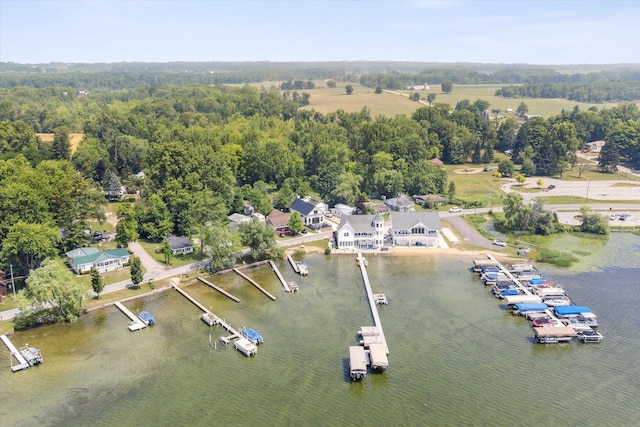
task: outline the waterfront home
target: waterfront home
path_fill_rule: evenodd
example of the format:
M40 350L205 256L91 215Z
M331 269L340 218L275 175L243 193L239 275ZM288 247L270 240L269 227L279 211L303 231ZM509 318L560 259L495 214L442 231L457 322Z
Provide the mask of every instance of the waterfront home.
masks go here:
M298 212L300 215L304 225L316 229L321 228L325 222L324 216L328 208L326 203L313 200L314 199L304 199L296 198L293 202L290 208L290 212Z
M366 248L381 248L384 243L384 219L380 213L373 215L346 215L341 217L341 222L335 232L336 248L341 249Z
M392 212L390 216L391 222L391 227L390 231L391 239L394 245L403 246L429 246L433 247L438 246L440 239L441 224L439 214L435 212Z
M69 266L78 274L88 273L93 267L101 273L121 269L125 265L129 263L130 253L124 248L115 249L101 252L94 248L90 247L82 247L65 253Z
M175 255L179 254L182 255L194 252L194 248L192 243L188 237L169 236L165 238L168 243L171 250L171 254Z

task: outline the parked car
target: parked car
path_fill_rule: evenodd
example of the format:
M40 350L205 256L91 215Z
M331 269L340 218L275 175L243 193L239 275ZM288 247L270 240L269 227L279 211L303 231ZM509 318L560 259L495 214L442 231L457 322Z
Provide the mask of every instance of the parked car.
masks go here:
M455 213L463 211L462 210L461 208L457 207L453 207L449 209L450 214L451 213Z
M623 213L625 214L620 214L619 218L618 219L622 221L625 221L629 216L629 214Z
M548 186L547 189L548 190L552 190L556 188L556 186L552 184Z
M617 214L612 214L609 216L610 220L616 220L617 218Z
M494 168L492 166L488 165L486 167L485 165L483 169L486 173L486 171L490 171Z
M308 233L307 229L302 229L301 232L303 234L307 234Z
M497 246L506 247L507 245L507 243L503 241L497 239L492 241L492 244Z

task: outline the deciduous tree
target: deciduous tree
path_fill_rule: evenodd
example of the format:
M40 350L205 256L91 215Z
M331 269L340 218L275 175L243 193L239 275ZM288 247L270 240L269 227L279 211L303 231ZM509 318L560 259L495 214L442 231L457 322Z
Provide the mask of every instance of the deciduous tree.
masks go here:
M143 274L141 262L140 258L136 256L131 256L131 262L130 273L132 282L134 286L138 286L143 280Z
M100 294L104 289L104 281L98 270L92 267L91 272L91 285L93 290L97 295L97 299L100 299Z
M27 286L27 296L36 308L40 309L49 305L55 309L58 315L70 322L75 322L82 311L82 301L83 297L86 293L84 288L78 281L69 281L64 272L55 261L46 258L38 269L32 271L26 280Z

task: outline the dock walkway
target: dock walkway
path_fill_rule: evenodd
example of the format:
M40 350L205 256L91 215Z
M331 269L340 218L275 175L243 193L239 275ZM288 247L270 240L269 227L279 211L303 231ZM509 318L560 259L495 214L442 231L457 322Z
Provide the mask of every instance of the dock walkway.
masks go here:
M198 280L211 287L222 294L229 298L238 303L241 301L240 299L227 292L221 288L214 284L208 281L202 277L198 277Z
M132 322L130 323L128 327L130 331L136 331L147 327L147 324L145 323L122 304L122 303L118 301L113 304L122 311L126 316L130 318Z
M228 344L229 342L242 336L238 331L233 328L224 320L212 312L182 289L173 283L172 282L172 287L181 294L202 311L204 316L203 320L210 325L218 324L230 333L230 335L226 337L221 337L220 339L223 343Z
M272 260L268 260L272 268L282 285L286 292L292 292L293 290L291 286L289 284L284 278L278 268Z
M236 268L233 268L233 271L237 273L239 275L244 278L252 284L263 293L272 300L275 301L276 297L271 294L266 290L259 285L259 284Z
M299 274L303 276L308 274L308 270L307 266L299 263L294 260L290 254L287 254L287 258L291 265L295 273Z
M533 295L533 293L518 279L506 268L499 262L490 254L485 254L489 259L494 261L498 263L498 267L500 271L506 275L516 286L522 292L526 295ZM557 316L555 314L552 309L548 309L544 312L549 318L557 321L561 323Z
M365 265L366 263L361 253L357 253L357 258L363 279L367 295L375 326L378 331L378 334L376 338L376 342L383 345L386 353L388 356L389 352L381 321L378 313L377 306L371 287Z
M18 362L18 365L14 365L12 364L11 368L13 372L29 368L30 366L27 361L6 335L0 335L0 339L10 351L11 355L15 357Z

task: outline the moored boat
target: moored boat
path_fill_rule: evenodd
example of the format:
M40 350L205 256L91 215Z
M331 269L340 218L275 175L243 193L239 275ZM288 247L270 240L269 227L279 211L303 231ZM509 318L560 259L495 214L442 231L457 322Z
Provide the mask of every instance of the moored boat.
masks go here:
M567 327L533 327L535 340L539 343L543 344L547 344L571 341L577 337L577 333L574 329Z
M30 366L34 366L43 363L43 358L40 350L29 346L28 344L24 344L26 345L20 348L20 353L24 358Z
M263 344L264 340L260 332L260 331L255 330L250 328L243 328L241 332L243 336L255 345Z
M153 315L149 312L147 311L143 311L139 313L138 314L138 318L147 325L154 325L155 323L155 319Z

